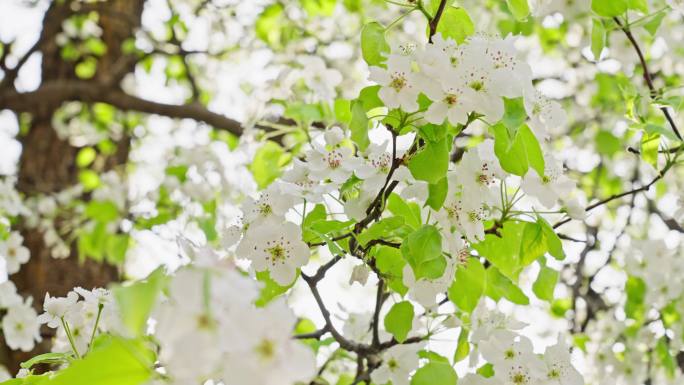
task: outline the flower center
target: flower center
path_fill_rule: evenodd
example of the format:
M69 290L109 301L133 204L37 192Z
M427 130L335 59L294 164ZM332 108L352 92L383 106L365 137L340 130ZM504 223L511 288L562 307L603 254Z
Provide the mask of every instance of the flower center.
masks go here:
M275 347L273 342L267 339L263 339L255 348L255 351L259 357L265 360L271 359L275 354Z
M397 72L393 74L392 73L391 80L389 86L397 92L400 92L407 84L406 78L403 72Z
M448 94L444 99L444 102L448 105L452 106L458 103L458 98L456 95L452 94Z
M280 244L274 246L267 249L270 255L273 262L284 260L286 257L286 251L284 247Z

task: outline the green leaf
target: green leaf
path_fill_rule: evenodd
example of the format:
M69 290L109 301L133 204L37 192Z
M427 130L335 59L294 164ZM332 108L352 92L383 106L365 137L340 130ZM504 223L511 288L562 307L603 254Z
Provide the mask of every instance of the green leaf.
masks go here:
M62 364L67 363L70 359L73 353L46 353L37 355L26 361L21 363L20 367L24 369L29 369L34 366L38 364Z
M540 237L540 225L532 222L512 221L508 221L504 223L499 236L492 234L485 235L484 241L473 244L473 248L478 251L479 255L483 256L501 271L505 276L517 281L518 275L523 268L544 254L547 250L544 237Z
M438 361L431 361L417 370L411 379L410 385L455 385L457 381L457 376L455 371L449 363Z
M352 117L351 108L351 101L346 99L335 99L334 104L334 112L336 121L340 123L347 124L347 126L350 122Z
M648 4L647 0L628 0L628 8L632 10L636 10L641 12L645 14L647 14L649 10L648 8Z
M382 275L390 289L404 296L409 289L403 284L403 269L406 264L405 260L402 256L400 251L392 247L384 246L379 246L375 255L376 266Z
M281 169L290 159L281 146L273 141L267 141L256 153L250 169L259 188L263 189L275 180L281 173Z
M546 253L547 247L545 237L541 225L531 222L526 222L523 231L520 246L520 261L523 266L527 266Z
M394 336L397 341L401 342L405 341L411 329L414 315L414 309L410 302L406 301L395 303L385 317L384 322L385 329Z
M486 275L484 267L478 258L470 257L465 266L459 265L456 272L454 281L448 290L448 297L458 308L468 313L474 310L483 294L485 287Z
M384 106L384 104L377 94L380 88L379 84L365 87L361 90L357 99L361 102L365 111L369 111L374 108Z
M408 167L414 178L432 183L437 183L445 177L448 168L449 160L449 153L447 139L444 138L436 142L427 142L423 148L409 160Z
M88 353L83 359L75 361L68 367L58 372L54 375L38 383L50 385L137 385L146 383L153 373L154 355L143 342L134 340L127 340L107 335L103 335L94 342L95 349Z
M95 159L97 154L95 150L91 147L85 147L78 151L76 159L76 163L79 168L84 168L89 166Z
M267 7L258 18L255 23L255 29L257 37L272 46L277 46L280 44L282 29L282 25L284 17L283 13L284 9L283 5L277 3Z
M262 307L266 305L274 299L286 292L295 284L297 279L295 278L291 284L285 286L281 286L272 279L268 270L265 270L260 272L256 272L256 279L264 284L263 285L260 291L259 296L255 302L256 307ZM297 273L295 277L299 277Z
M351 133L351 139L362 151L366 149L370 143L368 136L368 126L369 120L361 101L356 100L351 103L351 109L352 117L349 125Z
M667 14L667 12L659 11L645 23L642 25L645 30L649 32L651 36L655 36L659 27L660 27L662 21Z
M515 175L524 176L530 166L537 171L539 175L544 175L544 160L542 151L538 141L528 126L524 124L517 129L512 138L506 126L502 124L498 124L492 127L495 137L495 152L503 169Z
M501 122L510 130L515 130L523 124L527 118L527 113L525 109L523 97L518 98L510 99L503 97L505 109L504 115Z
M316 204L313 209L307 214L302 223L302 239L306 242L312 242L318 239L318 234L311 229L314 223L318 221L324 220L327 218L326 207L322 204Z
M554 293L555 287L559 277L559 272L546 266L542 266L536 280L533 285L533 291L538 298L544 300L551 302L554 300Z
M465 9L459 7L447 6L444 11L440 22L437 28L437 32L442 34L443 38L451 38L460 44L464 42L466 38L473 34L475 30L473 22Z
M653 134L643 133L641 140L641 156L646 162L650 164L655 168L657 168L658 155L658 151L660 146L661 139L658 133Z
M430 183L428 186L428 197L425 203L434 210L439 210L443 205L445 201L448 191L448 181L446 176L439 181L435 183Z
M79 181L82 185L85 191L89 192L95 189L100 186L100 179L98 175L95 171L89 169L85 169L80 171L78 175Z
M628 8L628 0L592 0L591 8L595 12L600 16L612 18L613 17L619 16L626 12Z
M166 281L166 277L163 268L158 268L144 280L133 283L129 285L117 285L112 290L120 311L123 323L131 334L136 336L140 336L144 334L146 330L146 325L149 315L155 304L158 295Z
M677 359L673 355L670 350L669 345L667 341L667 337L662 337L657 342L655 350L655 354L662 367L664 368L668 378L673 379L675 375L678 365Z
M417 203L404 201L398 194L392 193L387 200L387 208L393 215L402 217L404 218L404 222L414 230L420 228L422 224L421 213L420 207Z
M300 0L303 8L311 16L332 16L334 11L337 0Z
M565 260L565 254L562 246L562 242L549 223L542 217L538 215L537 223L541 226L545 239L546 244L549 254L553 256L556 260Z
M97 221L106 223L110 222L119 218L118 208L115 203L111 201L90 201L86 206L84 213L86 217Z
M529 6L527 0L506 0L509 9L514 16L518 20L525 20L530 12Z
M467 357L470 352L470 345L468 341L469 330L462 326L459 334L457 347L455 351L453 361L455 363L459 362Z
M356 237L360 245L364 246L373 239L385 239L391 236L393 231L398 229L405 224L403 217L394 216L381 219L380 221L376 222Z
M596 18L595 18L592 25L591 40L591 50L593 54L595 61L599 61L602 51L605 46L606 38L606 30L601 20Z
M486 285L485 294L496 301L503 297L516 304L525 305L529 304L529 298L525 295L521 289L508 278L500 273L499 270L494 267L488 267L486 277Z
M442 239L438 229L434 226L430 225L423 225L421 228L413 232L402 242L401 249L402 254L413 270L416 280L423 278L433 279L441 277L444 272L446 265L446 260L442 253L441 243Z
M623 151L623 146L618 138L611 133L604 130L602 130L597 132L595 139L596 143L596 148L599 153L606 156L611 157L615 154Z
M625 305L625 312L627 317L639 321L643 320L645 309L644 301L645 303L646 285L643 279L633 276L629 276L626 283L625 288L627 295L627 301Z
M379 66L386 60L386 56L390 51L390 47L385 38L385 28L380 24L376 22L371 22L364 26L361 32L361 49L363 58L369 66Z
M486 364L477 369L476 373L486 378L488 378L493 377L494 373L493 366L490 362Z

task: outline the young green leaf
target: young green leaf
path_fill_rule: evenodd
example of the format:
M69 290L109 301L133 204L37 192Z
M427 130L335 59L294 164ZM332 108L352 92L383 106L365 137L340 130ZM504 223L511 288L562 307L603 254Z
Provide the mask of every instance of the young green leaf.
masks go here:
M425 365L418 369L413 376L410 383L412 385L454 385L457 381L457 375L451 364L440 361L430 361Z
M446 265L446 260L442 253L441 245L442 241L441 236L438 229L431 225L423 225L421 228L408 235L401 246L401 251L403 256L412 268L416 280L424 277L434 279L442 276Z
M414 309L410 302L406 301L395 303L385 317L384 322L385 329L394 336L397 341L401 342L405 341L411 329L414 315Z
M509 9L514 16L518 20L522 20L526 19L530 12L529 6L527 0L506 0Z
M386 56L390 51L390 47L385 38L385 28L380 24L376 22L371 22L364 26L361 32L361 49L363 58L369 66L379 66L386 60Z
M485 269L478 258L470 257L465 266L459 266L456 272L455 279L448 291L448 298L460 309L469 313L473 311L477 305L484 291L485 279Z
M540 299L552 302L554 298L553 294L554 294L555 287L559 277L559 272L546 266L542 266L536 280L533 285L533 290L536 296Z
M464 9L459 7L447 6L444 11L436 32L441 33L444 38L451 38L460 44L464 42L466 38L473 34L475 30L474 25L469 15Z
M445 177L448 168L449 156L447 139L444 138L436 142L427 142L425 146L415 155L408 161L408 167L412 174L416 179L426 181L429 183L437 183Z

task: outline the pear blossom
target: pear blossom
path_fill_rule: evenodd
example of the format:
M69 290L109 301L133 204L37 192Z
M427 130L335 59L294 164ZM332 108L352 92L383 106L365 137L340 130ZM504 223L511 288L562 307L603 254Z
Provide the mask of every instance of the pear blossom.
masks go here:
M432 79L442 79L444 74L455 68L457 63L454 62L457 60L452 57L460 51L455 41L449 38L445 39L441 33L437 33L433 37L431 44L426 44L417 55L417 62L420 70Z
M21 265L27 263L30 257L30 252L27 248L23 246L23 237L17 232L11 232L8 237L4 242L0 242L0 255L5 261L8 274L13 274L19 271Z
M22 298L17 292L15 284L11 281L6 281L0 284L0 308L9 308L22 303Z
M355 175L359 178L364 180L363 185L363 189L373 192L378 191L384 184L386 180L393 163L392 153L387 151L388 145L388 141L381 144L371 143L365 152L365 157L364 162L359 168L355 170Z
M559 199L569 196L575 187L575 183L563 173L563 165L549 154L545 158L545 164L544 175L539 175L536 170L532 169L527 172L524 177L521 186L524 192L537 198L542 205L549 209L554 207L557 203Z
M37 342L41 342L40 327L40 323L36 312L31 305L30 297L26 302L16 304L10 307L2 320L2 325L3 335L8 346L12 349L27 352L32 350Z
M314 56L300 56L297 60L304 68L300 71L306 85L310 89L315 93L320 100L330 100L334 98L336 94L335 89L342 81L342 75L338 70L328 68L325 63L320 57Z
M72 313L78 300L78 294L74 292L69 292L66 297L51 297L47 292L43 304L44 312L38 318L39 322L43 324L47 324L48 327L55 328L59 327L62 321L62 318Z
M375 82L381 86L378 95L389 109L400 108L407 112L415 112L418 108L417 98L421 89L422 83L427 81L423 77L412 71L412 60L411 56L395 54L390 54L387 60L387 69L375 66L369 68L370 74L369 79Z
M363 161L354 155L352 148L342 144L346 136L340 127L333 127L324 133L325 145L315 141L313 143L313 149L306 153L306 158L310 171L310 178L320 181L328 179L335 183L341 184L348 179L352 174L361 164Z
M309 202L316 203L322 203L324 195L333 191L334 187L330 184L322 184L319 179L312 177L310 168L308 163L303 162L298 159L294 159L292 167L285 171L283 175L277 183L281 193L296 198L302 198Z
M473 102L476 98L475 91L462 82L462 79L458 77L458 73L453 69L449 69L439 88L435 87L426 88L425 93L433 102L425 113L424 117L428 122L436 124L442 124L446 118L452 125L465 124L468 120L468 114L472 111L476 110L477 106Z
M412 268L407 263L403 269L402 276L403 283L409 289L408 296L413 299L426 308L430 308L437 304L436 297L447 290L453 282L457 264L456 258L446 258L446 266L441 277L433 279L421 278L416 281Z
M497 309L489 309L485 300L481 300L473 311L471 317L471 327L472 331L471 338L471 342L477 343L488 338L497 330L518 330L523 328L525 324L510 317L501 312Z
M528 362L533 361L537 358L534 354L532 343L527 337L517 335L511 331L505 330L495 330L486 341L483 341L478 344L479 351L487 362L491 363L496 367L510 364L516 362Z
M236 250L237 257L246 258L252 261L252 267L257 271L263 271L268 270L275 281L282 285L288 285L294 280L297 269L308 262L310 251L308 247L301 239L301 228L293 223L266 222L257 226L250 226Z
M547 367L545 384L550 385L584 385L584 380L581 374L572 366L571 362L570 349L562 338L559 337L558 342L554 345L547 348L543 356L543 359Z
M417 368L419 363L418 351L422 349L423 344L418 343L416 344L404 344L396 345L386 350L382 355L382 364L375 370L371 374L371 378L373 382L379 385L383 385L390 382L394 385L409 385L409 374Z
M289 195L284 195L280 193L278 186L273 184L260 193L259 199L254 199L248 198L241 208L244 215L243 220L247 223L252 223L258 221L263 221L272 218L284 218L285 214L294 204L294 198Z
M529 125L537 137L545 139L549 138L549 133L564 127L567 122L567 116L560 104L547 98L535 89L531 88L526 90L524 100L524 105L530 119Z

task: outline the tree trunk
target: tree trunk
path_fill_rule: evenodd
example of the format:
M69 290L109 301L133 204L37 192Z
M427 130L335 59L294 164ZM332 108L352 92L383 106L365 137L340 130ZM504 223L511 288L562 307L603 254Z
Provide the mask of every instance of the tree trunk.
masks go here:
M101 37L107 46L107 52L98 61L95 79L117 84L125 74L131 71L134 62L122 55L121 46L124 40L131 37L140 24L144 0L109 0L104 2L90 3L53 1L45 15L39 44L42 55L42 82L64 79L75 79L74 63L62 60L55 36L61 29L62 21L75 13L95 11L99 14L99 24L103 32ZM18 190L26 197L42 194L57 193L78 183L78 169L75 163L76 155L79 149L73 147L66 141L59 138L51 123L53 113L60 105L44 104L31 114L30 130L22 139L23 150L21 154L18 177ZM38 230L24 227L21 231L25 241L25 246L31 251L31 259L19 272L11 277L21 294L33 297L35 308L42 310L42 302L46 291L55 296L63 296L75 286L81 286L85 288L102 287L119 278L118 267L89 260L79 262L75 243L68 259L53 259L43 240L43 234ZM44 341L31 352L12 352L3 344L5 366L12 372L17 372L20 362L48 350L54 330L43 329ZM124 137L118 144L117 152L107 160L106 167L111 169L127 162L130 138Z

